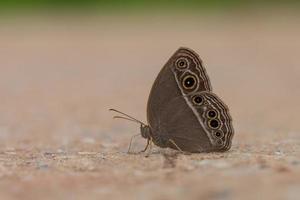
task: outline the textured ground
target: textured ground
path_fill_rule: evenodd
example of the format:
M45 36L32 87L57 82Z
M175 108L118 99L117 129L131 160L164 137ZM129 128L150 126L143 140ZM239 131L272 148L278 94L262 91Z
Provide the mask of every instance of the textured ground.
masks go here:
M270 12L269 14L235 15L230 17L222 16L175 17L111 18L107 17L78 19L2 19L0 29L0 168L0 199L184 199L300 199L300 130L299 126L300 76L299 58L300 46L299 16L286 12ZM112 107L120 109L145 121L147 96L155 77L164 63L179 46L187 46L198 52L204 61L215 92L220 95L230 108L236 132L231 150L227 153L182 155L170 150L163 150L155 148L150 156L126 154L127 146L132 135L138 133L138 126L124 121L112 120L108 108ZM134 150L142 149L145 141L137 139L134 145Z

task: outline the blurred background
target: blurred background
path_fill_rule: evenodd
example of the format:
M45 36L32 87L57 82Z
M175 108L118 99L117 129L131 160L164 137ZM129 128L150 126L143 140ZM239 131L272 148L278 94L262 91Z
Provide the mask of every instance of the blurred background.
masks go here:
M146 104L151 87L162 66L177 49L182 46L191 48L197 52L204 62L214 90L228 105L233 118L236 134L234 138L232 151L237 163L244 160L244 155L236 155L242 152L254 153L249 158L257 158L256 152L268 162L269 156L280 154L287 165L294 161L300 163L296 158L300 149L299 137L300 65L300 26L299 1L293 0L280 1L206 0L174 1L102 0L69 1L63 0L23 0L0 1L0 143L2 151L30 150L45 151L61 151L66 152L75 150L105 152L125 152L130 138L139 131L137 126L126 122L112 120L112 113L107 112L109 108L119 109L146 122ZM299 195L294 188L299 187L293 180L283 178L267 181L270 174L251 174L246 166L240 173L249 175L250 182L261 186L262 197L271 197L272 193L262 193L266 191L274 191L284 182L283 197L294 197ZM238 188L238 172L236 176L237 180L231 179L226 181L234 188ZM9 183L14 183L5 166L2 171ZM1 185L2 195L11 196ZM183 175L185 182L184 186L189 187L189 179ZM135 184L148 182L133 178ZM22 190L15 193L21 196L28 193ZM250 185L241 185L242 192ZM166 197L172 196L170 186ZM190 191L197 197L199 190ZM125 159L116 162L133 162ZM299 172L289 177L299 177ZM155 187L145 186L145 191ZM36 182L32 182L32 188L36 187ZM111 189L120 188L112 184ZM14 176L18 171L10 171ZM53 191L59 189L52 185ZM34 193L38 196L45 193ZM226 190L221 196L227 195ZM98 193L92 193L96 198Z

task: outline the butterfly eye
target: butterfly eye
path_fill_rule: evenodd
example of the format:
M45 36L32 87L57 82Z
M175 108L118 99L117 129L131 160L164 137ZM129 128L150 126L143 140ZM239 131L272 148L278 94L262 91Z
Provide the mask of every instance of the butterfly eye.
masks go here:
M217 112L213 110L209 110L207 113L207 117L211 119L212 119L216 118L217 114Z
M192 98L193 103L197 105L201 105L203 102L203 98L201 96L197 95Z
M187 75L189 76L184 77L183 82L182 82L185 89L193 89L196 85L197 81L195 77L191 75Z
M208 122L209 127L213 129L217 129L220 125L219 121L215 119L211 120Z
M175 64L178 69L182 70L187 68L189 64L188 60L185 58L180 58L178 59L177 59Z

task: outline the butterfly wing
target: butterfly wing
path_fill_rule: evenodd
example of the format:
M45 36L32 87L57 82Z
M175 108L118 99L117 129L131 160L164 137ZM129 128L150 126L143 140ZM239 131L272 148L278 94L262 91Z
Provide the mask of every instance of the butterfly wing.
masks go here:
M216 146L220 149L220 144L216 145L216 141L207 127L205 123L209 123L203 119L203 112L199 113L196 106L192 103L194 98L193 94L198 94L202 92L211 93L212 88L209 79L203 66L201 60L197 54L191 50L186 48L179 48L164 66L156 79L150 93L147 109L147 118L153 134L154 140L158 146L176 148L172 141L183 150L191 152L196 152L211 151L215 150ZM211 99L201 96L202 100L209 104L209 102L213 102ZM220 111L215 111L219 113Z

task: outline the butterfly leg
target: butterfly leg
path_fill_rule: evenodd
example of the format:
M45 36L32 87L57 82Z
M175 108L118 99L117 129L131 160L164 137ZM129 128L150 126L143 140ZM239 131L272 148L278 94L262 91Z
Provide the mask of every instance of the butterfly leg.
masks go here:
M170 139L169 138L169 142L173 144L177 149L179 151L182 153L184 152L178 147L178 146L175 142L174 140Z
M145 148L143 148L145 149L139 152L142 153L146 152L147 148L148 149L150 142L149 138L147 141L147 144Z
M181 149L175 142L174 140L170 139L169 138L169 142L171 142L177 149L179 151L183 154L187 155L191 155L191 153L187 152L186 152L182 150Z
M133 139L141 134L137 134L137 135L132 136L130 142L127 153L130 154L131 152L130 151L132 144Z
M146 155L145 156L145 157L149 157L152 149L152 146L153 142L152 138L150 138L149 143L149 147Z

